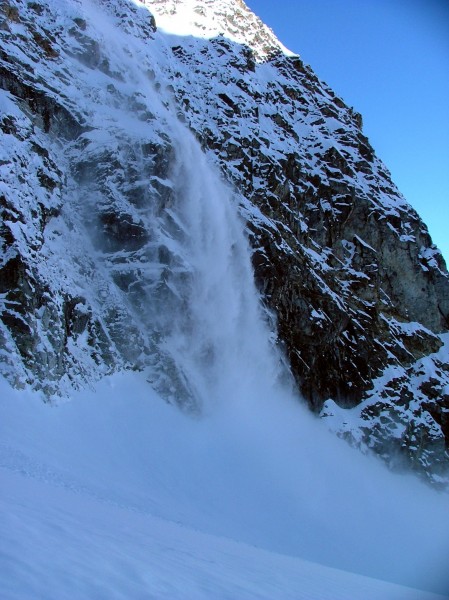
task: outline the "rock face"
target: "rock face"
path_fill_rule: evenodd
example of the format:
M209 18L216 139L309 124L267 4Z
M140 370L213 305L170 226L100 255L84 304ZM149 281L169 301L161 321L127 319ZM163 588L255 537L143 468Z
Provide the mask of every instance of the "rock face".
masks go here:
M120 368L151 369L152 384L184 399L182 378L165 355L159 341L165 325L148 318L148 309L170 301L165 274L178 260L163 236L175 228L167 212L174 195L170 169L175 148L164 124L163 107L157 115L147 98L160 90L197 137L209 158L235 188L252 247L256 281L266 303L276 316L278 336L301 394L335 431L366 450L372 449L393 466L412 466L435 484L445 485L449 466L449 278L444 261L420 218L400 194L362 131L362 117L335 95L298 56L290 54L240 0L152 0L139 5L125 0L103 0L91 3L8 0L1 5L0 95L2 248L0 268L2 319L0 334L4 374L17 385L31 384L51 395ZM95 24L100 10L103 21L126 36L126 49L106 43L105 30ZM123 55L132 56L135 70L125 71Z

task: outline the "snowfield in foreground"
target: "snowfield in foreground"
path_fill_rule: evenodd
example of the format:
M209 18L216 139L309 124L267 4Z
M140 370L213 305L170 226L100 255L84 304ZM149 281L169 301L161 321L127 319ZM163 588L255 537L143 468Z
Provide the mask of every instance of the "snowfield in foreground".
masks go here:
M2 381L0 391L2 418L0 436L1 495L0 570L3 600L24 599L213 599L406 599L426 600L448 597L449 512L447 495L429 490L411 477L393 476L375 461L360 455L326 432L304 410L298 425L298 407L278 401L275 408L265 402L256 412L254 403L216 407L202 420L191 419L161 401L135 373L106 379L95 391L80 393L71 401L57 406L45 405L35 393L14 391Z

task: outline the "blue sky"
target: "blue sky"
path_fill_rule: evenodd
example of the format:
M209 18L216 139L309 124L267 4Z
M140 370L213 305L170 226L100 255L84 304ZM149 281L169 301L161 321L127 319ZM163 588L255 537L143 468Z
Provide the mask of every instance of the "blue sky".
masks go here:
M246 0L247 5L272 29L285 46L301 55L302 59L350 105L363 114L364 130L379 157L386 165L400 190L426 223L434 242L441 249L449 266L449 0Z

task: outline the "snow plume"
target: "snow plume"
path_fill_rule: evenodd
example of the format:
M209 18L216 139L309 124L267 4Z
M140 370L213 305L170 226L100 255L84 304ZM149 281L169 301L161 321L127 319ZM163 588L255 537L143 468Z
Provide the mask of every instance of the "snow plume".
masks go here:
M146 182L152 190L145 199L145 211L126 208L128 228L138 224L148 238L139 256L139 280L134 281L130 298L142 324L153 341L152 349L158 356L146 374L156 390L170 402L192 411L208 411L211 406L247 398L259 398L281 393L281 381L288 382L289 376L276 349L267 324L269 317L262 305L254 283L249 245L237 207L238 199L206 157L194 136L179 119L167 77L171 65L163 34L156 34L145 54L135 38L118 29L114 22L114 4L105 4L107 15L98 7L102 4L83 2L84 17L99 30L95 37L101 41L100 54L106 46L110 70L122 78L122 83L114 82L114 91L105 96L97 130L82 135L83 151L91 156L82 182L87 204L86 213L91 217L100 207L109 220L111 210L124 213L123 184L110 174L109 155L131 166L139 182ZM111 242L104 237L103 220L88 228L100 251L101 272L113 260L115 270L120 257L111 255ZM149 143L164 144L165 166L151 170L151 159L145 159L138 151ZM138 104L146 106L147 116L144 123L136 118L136 93ZM97 163L102 164L100 175L91 169ZM124 103L117 107L118 97L131 99ZM125 153L134 155L131 162ZM151 69L153 81L147 75ZM103 171L108 173L103 182Z
M365 457L328 433L291 393L253 282L249 249L232 192L209 163L194 137L179 121L162 74L169 58L162 33L149 40L147 54L97 6L114 7L114 2L96 4L83 1L82 7L108 53L116 93L96 117L98 129L83 134L87 156L104 155L104 149L125 135L139 147L157 134L165 139L171 162L166 173L141 174L163 191L145 217L141 210L135 217L148 229L148 240L141 253L142 290L133 310L140 310L142 330L152 326L167 385L164 390L153 371L154 390L147 383L148 374L127 373L106 378L92 391L77 392L69 403L47 406L31 391L14 391L0 382L1 423L0 474L5 492L1 499L0 571L7 586L4 599L161 598L330 598L436 598L432 595L385 582L449 594L449 513L447 496L426 488L412 477L391 475L375 459ZM182 392L191 397L191 408L201 407L203 418L192 419L162 401L160 394L174 402ZM152 117L140 122L126 102L113 106L114 98L131 98L136 88ZM155 85L150 84L146 72L150 65L155 71Z
M179 300L179 311L166 315L172 329L167 341L167 348L191 385L206 412L211 404L229 403L233 398L237 403L280 391L276 386L281 373L280 362L270 341L267 325L263 318L261 303L256 291L251 266L249 248L231 191L207 161L196 140L179 122L172 122L172 134L175 140L175 159L172 176L175 194L175 205L165 210L172 223L173 236L168 243L176 239L177 264L184 267L170 269L167 284Z

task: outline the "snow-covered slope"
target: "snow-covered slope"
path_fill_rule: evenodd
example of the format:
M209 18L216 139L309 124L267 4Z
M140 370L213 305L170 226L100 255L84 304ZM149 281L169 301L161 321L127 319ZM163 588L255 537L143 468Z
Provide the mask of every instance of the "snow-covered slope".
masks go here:
M327 600L438 600L449 595L448 565L449 514L447 499L410 477L395 476L328 433L299 405L273 401L257 407L258 418L254 420L254 404L226 406L206 419L190 419L149 391L146 381L134 373L105 379L94 391L79 393L69 402L52 408L42 403L39 395L11 390L3 383L0 389L0 485L0 574L2 582L2 600L83 600L87 598L123 599L152 598L213 599Z
M281 364L284 354L298 388L317 413L323 408L328 422L366 449L372 447L393 465L414 467L434 483L444 486L448 465L448 359L442 336L448 325L449 282L444 263L418 216L400 195L361 130L361 116L349 108L296 57L285 51L270 31L240 2L129 2L125 0L41 1L8 0L1 5L0 51L2 255L0 269L2 371L11 383L43 389L48 396L64 394L120 369L140 369L162 397L191 410L199 410L215 396L225 397L236 381L247 391L259 372L267 373L266 381L290 378ZM260 307L252 283L246 242L231 205L239 204L252 243L256 282L271 313ZM267 361L269 343L260 315L278 338L281 354ZM360 405L353 415L351 435L337 409ZM232 188L221 182L217 166ZM262 360L254 348L265 348ZM187 130L192 129L204 152Z

